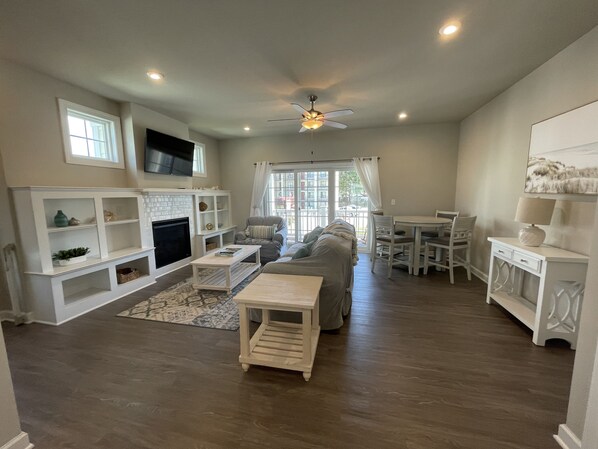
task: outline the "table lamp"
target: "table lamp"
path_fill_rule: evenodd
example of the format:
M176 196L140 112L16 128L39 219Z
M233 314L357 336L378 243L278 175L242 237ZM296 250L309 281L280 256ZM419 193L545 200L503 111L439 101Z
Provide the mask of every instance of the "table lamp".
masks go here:
M519 240L523 245L536 247L541 245L544 241L545 237L545 231L535 225L550 225L552 215L556 200L550 199L538 198L520 197L518 204L515 220L522 223L526 223L530 225L524 228L519 231Z

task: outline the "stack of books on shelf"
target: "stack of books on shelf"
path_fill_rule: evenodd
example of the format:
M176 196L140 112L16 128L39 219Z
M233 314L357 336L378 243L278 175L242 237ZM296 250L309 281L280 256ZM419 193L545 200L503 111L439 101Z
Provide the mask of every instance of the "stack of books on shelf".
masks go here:
M234 256L237 252L241 250L243 248L233 247L227 247L215 253L218 256L230 257Z

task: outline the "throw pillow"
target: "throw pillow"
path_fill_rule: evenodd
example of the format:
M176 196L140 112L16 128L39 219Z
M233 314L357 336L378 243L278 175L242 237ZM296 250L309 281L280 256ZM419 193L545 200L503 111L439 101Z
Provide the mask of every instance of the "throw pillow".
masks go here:
M322 233L324 229L324 228L318 226L318 227L314 228L312 231L305 235L304 240L303 238L303 243L309 243L318 239Z
M306 244L301 248L296 251L292 257L293 260L302 258L307 257L311 254L311 250L316 240L314 240L311 242Z
M253 239L272 240L274 233L274 226L268 226L254 225L252 226L248 226L246 233L249 237Z

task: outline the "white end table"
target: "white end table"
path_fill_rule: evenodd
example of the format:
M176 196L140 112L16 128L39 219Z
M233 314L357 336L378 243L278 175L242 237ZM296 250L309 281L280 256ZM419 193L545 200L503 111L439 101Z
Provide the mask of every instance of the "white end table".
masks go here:
M319 293L324 277L269 274L261 273L233 299L239 305L240 327L240 353L239 360L244 371L248 371L250 365L260 365L303 372L304 381L310 380L320 332L319 319ZM270 310L298 312L302 313L302 324L271 321L269 315ZM262 323L250 340L248 308L262 309Z

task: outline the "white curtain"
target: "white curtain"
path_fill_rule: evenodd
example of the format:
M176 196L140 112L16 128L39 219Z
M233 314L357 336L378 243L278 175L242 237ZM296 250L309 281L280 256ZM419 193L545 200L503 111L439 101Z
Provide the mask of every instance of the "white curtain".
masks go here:
M383 205L382 201L377 157L373 157L369 158L354 158L353 160L356 171L374 209L375 210L381 210Z
M369 158L353 158L355 169L366 192L373 207L373 210L382 210L382 202L378 164L378 157L373 157ZM374 249L374 231L375 233L370 219L370 232L368 232L368 246L372 258Z
M264 194L268 185L270 175L272 170L272 165L268 162L265 161L261 162L256 162L253 187L250 210L250 216L264 216L263 205Z

